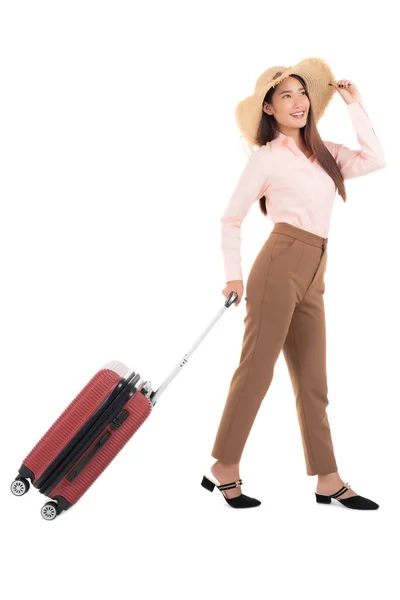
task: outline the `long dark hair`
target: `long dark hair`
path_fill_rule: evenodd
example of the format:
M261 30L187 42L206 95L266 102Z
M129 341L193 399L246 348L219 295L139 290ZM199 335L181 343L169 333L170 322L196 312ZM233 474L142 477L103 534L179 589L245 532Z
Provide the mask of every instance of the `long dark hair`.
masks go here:
M343 177L337 164L334 158L322 140L316 126L313 114L311 99L307 120L305 126L300 129L304 144L308 150L315 154L316 159L320 165L332 179L339 194L345 203L346 199L346 191ZM269 115L263 111L256 137L256 145L261 146L273 140L279 132L276 119L273 115ZM265 101L271 105L277 86L270 88L264 98L263 105ZM266 200L265 195L259 199L261 212L267 216ZM304 87L308 98L309 98L306 82L299 75L293 74L290 76L297 79Z

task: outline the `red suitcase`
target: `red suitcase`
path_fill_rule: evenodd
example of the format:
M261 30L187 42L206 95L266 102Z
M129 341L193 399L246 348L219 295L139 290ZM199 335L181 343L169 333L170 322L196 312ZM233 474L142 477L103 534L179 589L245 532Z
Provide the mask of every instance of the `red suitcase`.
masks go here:
M232 292L217 315L161 386L154 392L151 387L151 382L143 380L139 375L118 361L109 362L97 372L43 436L23 461L18 475L11 485L12 494L22 496L30 489L30 483L51 500L45 503L40 512L45 520L53 520L56 516L76 503L100 475L149 416L159 396L185 364L190 356L223 313L237 299L237 294Z

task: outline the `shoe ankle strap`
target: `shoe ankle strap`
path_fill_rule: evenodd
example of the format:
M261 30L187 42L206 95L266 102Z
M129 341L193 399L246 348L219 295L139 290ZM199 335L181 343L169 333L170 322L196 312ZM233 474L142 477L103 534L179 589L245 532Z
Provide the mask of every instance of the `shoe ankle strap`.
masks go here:
M238 487L243 484L242 479L238 479L240 480L226 484L223 484L219 486L218 487L217 485L218 489L223 490L230 489Z
M329 496L329 497L334 498L336 498L343 494L349 489L351 488L351 485L346 482L344 486L341 488L335 493Z

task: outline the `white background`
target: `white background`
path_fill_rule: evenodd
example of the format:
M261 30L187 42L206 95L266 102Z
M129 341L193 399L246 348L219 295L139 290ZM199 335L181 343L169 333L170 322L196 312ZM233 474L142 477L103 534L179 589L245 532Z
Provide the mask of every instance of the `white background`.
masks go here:
M0 18L1 90L1 323L2 405L1 468L2 596L11 597L104 598L115 597L192 599L293 598L396 597L395 552L389 545L398 538L398 479L399 326L398 307L399 221L398 166L399 80L395 58L398 34L388 1L368 9L364 2L338 2L324 10L320 2L273 4L262 2L97 2L71 1L2 3ZM347 202L336 196L331 224L325 294L329 391L329 417L340 475L356 492L380 503L379 511L352 511L333 501L330 506L316 505L314 493L318 477L307 477L291 383L282 353L276 365L273 382L260 409L244 451L241 466L244 493L262 499L260 508L244 511L230 509L217 489L211 496L199 483L214 461L210 454L230 383L240 355L246 302L227 310L159 400L150 418L75 507L50 523L39 516L45 499L33 486L27 496L15 498L8 489L24 457L95 372L109 360L120 360L158 387L223 305L225 281L220 243L220 219L247 159L233 115L237 103L252 93L258 75L272 65L292 65L312 55L325 59L337 78L354 81L385 151L387 168L346 182ZM322 138L356 149L358 144L345 103L337 93L318 126ZM255 202L242 227L242 262L245 280L257 254L273 227Z

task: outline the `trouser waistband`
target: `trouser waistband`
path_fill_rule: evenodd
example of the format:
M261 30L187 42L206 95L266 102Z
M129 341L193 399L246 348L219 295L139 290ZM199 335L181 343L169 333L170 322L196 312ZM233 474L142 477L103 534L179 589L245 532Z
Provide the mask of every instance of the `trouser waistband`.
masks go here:
M276 233L281 234L288 235L308 244L322 248L323 246L325 249L328 243L328 238L325 238L313 233L297 227L291 224L284 222L274 223L272 233Z

